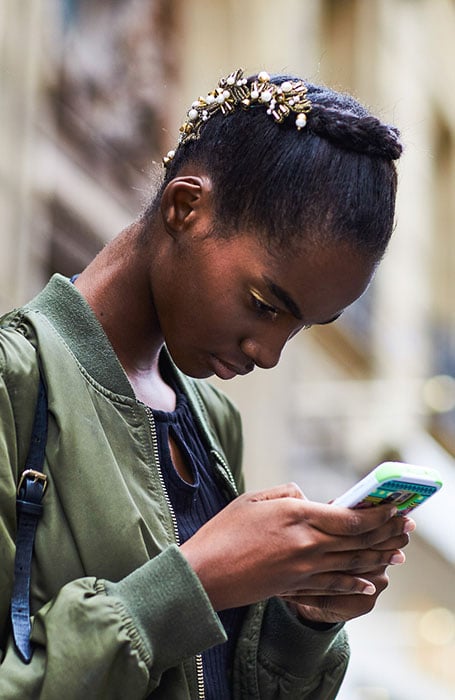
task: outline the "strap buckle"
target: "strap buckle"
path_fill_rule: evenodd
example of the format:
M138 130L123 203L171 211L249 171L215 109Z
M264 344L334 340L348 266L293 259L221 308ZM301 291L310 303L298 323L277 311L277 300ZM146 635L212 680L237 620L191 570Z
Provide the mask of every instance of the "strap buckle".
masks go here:
M33 480L33 483L41 482L42 486L42 495L44 495L48 484L48 480L47 475L33 469L25 469L21 475L17 489L17 495L20 496L22 487L23 487L26 480Z

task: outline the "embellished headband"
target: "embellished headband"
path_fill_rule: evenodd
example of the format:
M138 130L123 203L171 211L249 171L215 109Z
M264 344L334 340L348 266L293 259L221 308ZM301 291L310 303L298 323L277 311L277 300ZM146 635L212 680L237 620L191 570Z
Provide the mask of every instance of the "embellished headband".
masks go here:
M279 84L272 83L269 74L264 71L260 72L255 80L250 85L243 75L243 70L239 69L224 78L220 79L217 88L204 97L199 97L187 112L187 119L180 128L179 145L183 145L191 140L199 139L201 129L205 122L218 112L225 116L230 114L239 106L245 110L255 105L261 105L267 108L267 113L278 123L282 123L291 112L296 114L295 124L298 130L304 128L307 120L306 116L311 109L311 103L307 97L307 88L302 80L287 80ZM162 160L166 167L175 156L175 150L171 150Z

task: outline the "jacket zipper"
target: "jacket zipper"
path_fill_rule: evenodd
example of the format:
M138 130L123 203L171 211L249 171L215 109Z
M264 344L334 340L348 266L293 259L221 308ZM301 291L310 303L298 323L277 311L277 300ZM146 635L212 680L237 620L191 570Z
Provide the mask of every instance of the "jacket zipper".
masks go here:
M239 492L230 468L227 464L224 458L220 452L212 448L211 452L215 457L217 461L224 478L228 483L231 489L233 497L237 497L239 494Z
M180 543L177 520L166 486L159 457L158 444L155 423L152 410L146 406L146 412L150 429L153 449L157 467L160 482L168 509L170 514L175 542L179 547ZM196 654L195 659L197 684L198 700L205 700L205 691L202 654Z

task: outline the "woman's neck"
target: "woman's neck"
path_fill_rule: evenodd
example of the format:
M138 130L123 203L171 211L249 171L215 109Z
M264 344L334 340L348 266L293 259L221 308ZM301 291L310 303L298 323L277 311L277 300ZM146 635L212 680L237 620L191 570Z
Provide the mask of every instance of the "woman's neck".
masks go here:
M133 224L105 247L85 270L80 274L75 283L78 289L88 302L103 328L139 399L152 406L164 410L173 410L175 403L175 396L172 390L163 380L160 374L158 360L164 341L155 309L151 292L150 277L149 251L137 241L141 230L139 224Z

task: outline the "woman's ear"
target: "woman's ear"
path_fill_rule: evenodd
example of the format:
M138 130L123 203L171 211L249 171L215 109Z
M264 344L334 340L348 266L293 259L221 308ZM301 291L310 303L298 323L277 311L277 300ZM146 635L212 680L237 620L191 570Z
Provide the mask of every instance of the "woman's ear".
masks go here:
M206 176L183 176L172 179L164 190L161 200L161 211L163 222L167 232L174 237L183 231L193 227L197 218L209 213L212 186L210 178Z

